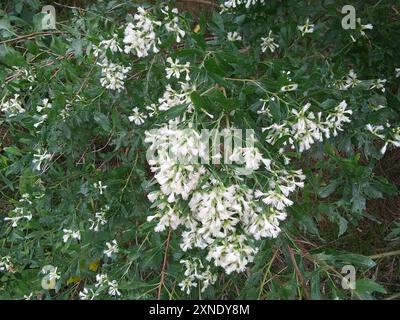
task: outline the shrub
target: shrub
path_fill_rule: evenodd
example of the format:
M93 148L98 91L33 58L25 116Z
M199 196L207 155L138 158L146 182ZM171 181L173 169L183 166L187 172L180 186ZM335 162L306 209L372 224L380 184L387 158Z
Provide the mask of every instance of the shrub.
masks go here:
M398 193L395 183L376 170L383 157L400 146L399 107L400 59L398 55L399 5L389 2L373 4L365 0L357 2L355 29L343 29L342 1L221 1L221 7L210 2L213 13L192 14L161 3L99 1L83 8L57 4L57 30L43 28L42 21L50 16L40 12L42 2L10 1L0 13L1 144L0 167L2 222L0 229L0 296L4 298L67 299L166 299L203 298L314 299L381 298L393 294L391 286L383 286L370 277L380 256L370 247L352 250L360 224L379 220L367 206L368 200L390 198ZM346 285L348 264L357 271L355 287ZM385 229L381 236L395 242L399 231ZM352 239L342 247L344 236Z

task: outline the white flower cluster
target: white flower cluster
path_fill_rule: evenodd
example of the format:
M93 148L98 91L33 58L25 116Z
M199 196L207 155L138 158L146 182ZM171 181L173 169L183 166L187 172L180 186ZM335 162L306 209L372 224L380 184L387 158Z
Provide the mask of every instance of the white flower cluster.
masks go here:
M107 219L105 217L110 208L107 204L106 206L102 207L99 212L96 212L95 215L94 219L90 218L89 219L89 223L90 221L91 225L88 230L92 230L98 233L100 225L104 225L107 223Z
M4 220L7 221L11 221L12 223L12 227L17 227L20 220L25 219L29 221L32 219L32 215L31 211L28 210L23 207L17 207L11 211L11 216L9 217L5 217Z
M289 144L293 150L298 143L299 153L310 149L311 145L318 141L322 142L324 136L329 139L331 135L337 136L338 132L343 130L343 125L351 121L349 117L352 113L352 110L348 110L346 101L343 100L323 121L322 117L322 111L316 114L309 110L312 104L308 103L301 108L301 110L291 109L291 116L281 124L277 124L275 123L270 126L262 129L269 132L266 141L271 144L275 144L280 139L284 137L289 138L282 144L285 146ZM282 153L283 149L280 150Z
M35 152L36 152L33 156L32 164L34 169L34 170L44 173L42 172L46 171L49 166L49 162L50 162L54 155L47 152L47 150L38 148Z
M390 144L396 147L400 147L400 127L394 128L393 128L388 132L385 135L385 128L383 125L375 125L367 124L365 128L370 133L374 136L384 141L385 142L383 147L382 147L380 151L382 155L386 153L387 148ZM390 124L388 122L386 125L387 128L390 128Z
M34 127L37 128L44 123L44 121L48 118L48 114L46 112L50 109L52 109L52 105L48 98L43 98L42 101L41 105L37 106L36 109L36 111L40 114L38 115L34 115L33 117L35 120Z
M265 3L265 0L228 0L223 3L222 8L225 9L235 8L244 4L246 8L249 8L250 6L258 4L258 3L263 4Z
M223 268L227 274L234 272L241 272L245 271L246 265L249 263L253 262L255 254L257 253L258 249L248 244L248 240L245 235L241 234L242 235L232 235L225 238L217 245L212 246L207 255L207 260L211 261L213 258L215 266L219 266Z
M369 90L375 89L380 90L384 93L386 89L385 90L385 85L387 81L386 79L374 79L369 88Z
M358 79L358 77L356 73L355 73L353 69L351 69L346 77L339 80L334 83L335 87L341 90L347 90L350 88L354 88L358 86L360 84L364 82L368 84L369 84L368 90L372 90L375 89L379 90L384 93L386 91L385 86L387 80L385 79L363 80Z
M1 257L0 262L0 271L4 271L8 272L13 273L15 272L13 264L11 261L11 257L7 255L8 256L5 256Z
M153 19L146 11L143 7L139 7L136 13L133 18L135 23L128 23L127 27L125 28L123 41L125 45L124 50L125 53L132 53L139 57L144 57L148 56L150 51L154 53L160 52L156 45L161 43L160 42L156 35L156 27L161 26L161 22Z
M124 89L124 80L126 79L127 75L131 68L109 61L106 54L108 50L113 54L120 52L122 52L122 48L120 46L118 42L118 35L114 33L111 39L101 41L98 46L93 45L93 54L98 60L97 65L101 66L101 71L100 82L102 86L110 90L116 90L118 93Z
M205 168L197 160L206 157L208 150L207 145L202 141L199 133L193 129L187 129L183 130L174 128L175 124L171 122L172 125L149 131L146 132L145 142L150 144L148 150L148 154L154 155L148 161L155 178L160 185L162 193L167 196L168 204L176 201L177 196L181 196L185 201L191 192L196 186L201 177L205 172Z
M341 90L348 90L349 88L353 88L357 86L361 81L358 79L357 75L354 71L353 69L350 69L348 74L345 78L340 80L335 83L335 87L336 87Z
M96 276L95 291L91 288L84 288L79 294L79 299L82 300L92 300L96 297L100 295L102 291L106 290L108 294L112 297L118 297L122 295L118 287L118 282L115 280L110 281L107 274L97 274Z
M148 161L155 175L154 177L160 186L160 190L149 193L148 197L151 202L155 203L158 210L156 214L148 217L148 221L157 220L156 232L164 231L168 227L175 229L182 224L186 230L182 233L181 250L186 251L193 248L208 249L207 260L213 261L215 266L224 268L226 273L237 272L242 272L248 263L252 262L257 251L253 243L254 239L258 240L263 237L275 237L280 233L279 223L286 218L285 208L293 204L288 198L289 194L297 188L302 188L305 177L300 171L292 172L271 169L272 164L271 160L265 159L257 148L252 147L234 148L231 158L233 162L243 157L247 169L258 170L262 162L272 177L269 183L268 190L264 192L258 190L254 191L244 186L233 184L227 186L215 179L211 178L207 168L195 160L205 158L208 151L208 146L194 129L173 129L166 126L146 133L146 142L150 144L148 153L153 155ZM181 285L182 289L186 290L195 285L195 278L189 276ZM189 214L183 214L179 204L179 200L186 200L190 210Z
M232 154L229 158L229 160L238 163L245 163L245 169L252 170L258 170L263 162L268 171L270 170L271 160L263 158L261 153L258 148L254 147L234 147Z
M169 21L165 23L165 27L167 31L175 34L177 43L180 43L182 39L183 39L185 35L185 31L181 29L178 22L179 22L178 13L178 9L174 8L169 12L169 8L170 7L166 6L161 11L164 13L165 17L164 16L164 21ZM170 14L171 12L172 18L173 19L170 18Z
M98 46L94 45L93 44L93 49L94 49L93 53L95 57L99 57L102 61L105 58L107 50L109 50L113 53L121 52L123 51L118 42L118 35L113 33L113 37L110 39L101 41Z
M151 52L156 53L160 51L157 46L161 44L161 40L157 36L156 32L158 27L164 24L160 21L156 20L143 8L139 7L133 18L135 23L128 23L127 27L125 28L123 41L125 45L124 50L125 53L133 53L139 58L148 56ZM172 19L169 18L170 14L168 6L167 6L161 11L165 14L164 26L167 31L176 34L176 41L179 43L185 35L185 31L180 28L179 25L178 10L175 8L171 10Z
M11 118L16 116L26 111L22 106L22 105L19 94L14 94L14 97L9 99L5 101L2 101L0 105L0 110L5 113L7 117Z
M146 119L150 118L157 114L161 111L166 111L170 109L175 106L182 105L187 105L187 111L192 112L194 107L190 95L191 93L196 90L196 87L184 82L179 82L180 86L180 90L174 90L170 84L167 85L163 94L163 96L158 99L158 105L152 103L150 106L146 106L147 113L140 111L138 107L132 108L132 114L128 118L130 122L133 122L137 125L142 125ZM172 72L170 69L166 72ZM189 77L187 73L187 78Z
M181 86L179 91L172 89L171 85L168 84L162 97L158 101L158 111L164 111L168 110L173 107L179 105L184 104L188 105L188 111L192 111L194 107L191 100L190 95L192 92L196 90L196 87L184 82L180 82L180 86Z
M96 64L102 67L101 72L100 82L103 87L112 90L116 90L118 93L124 89L124 82L127 76L127 74L131 69L131 67L125 67L122 65L114 63L109 61L106 58Z
M187 260L181 260L180 263L183 264L186 270L185 270L184 274L186 278L177 285L184 291L189 295L192 287L197 287L198 282L200 282L201 292L204 292L208 287L208 286L213 284L217 281L217 276L210 271L210 266L205 267L199 258L194 258Z
M70 229L63 229L63 234L64 232L63 238L63 242L66 243L70 238L74 239L79 240L81 239L81 235L79 230L74 231Z

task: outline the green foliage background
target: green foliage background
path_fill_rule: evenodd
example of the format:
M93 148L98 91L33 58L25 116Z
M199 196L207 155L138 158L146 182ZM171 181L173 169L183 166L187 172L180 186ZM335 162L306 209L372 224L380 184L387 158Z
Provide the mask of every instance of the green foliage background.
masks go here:
M0 297L4 299L20 299L31 293L37 299L77 299L81 289L94 283L96 274L102 272L117 280L123 299L227 299L394 299L400 296L398 187L399 151L391 148L383 158L379 151L383 144L363 129L366 124L385 124L388 120L394 128L399 126L400 100L399 79L395 80L394 69L400 66L400 7L398 1L353 1L358 16L375 27L363 38L357 30L342 30L340 9L349 1L273 1L249 9L241 8L234 14L222 15L208 5L196 7L196 14L185 11L181 14L187 33L183 44L175 45L173 36L164 35L160 53L140 59L123 53L118 56L119 62L132 67L125 90L118 94L107 90L99 84L100 73L89 47L117 33L122 38L127 14L134 13L138 3L134 1L73 2L55 6L57 10L57 32L42 32L38 29L43 2L36 0L2 2L0 10L0 98L16 93L21 94L27 114L8 121L2 114L0 122L0 257L11 256L15 273L0 272ZM260 251L251 267L243 274L225 275L221 272L215 285L202 293L195 291L188 296L176 287L182 276L179 232L154 233L154 223L145 222L153 210L146 196L152 185L152 177L145 158L144 131L183 113L183 108L174 108L139 127L127 121L134 106L142 108L158 100L169 81L165 77L165 60L168 55L192 63L200 94L192 98L196 108L204 108L216 117L227 116L234 125L243 128L259 128L267 125L266 119L257 114L265 89L275 93L285 83L281 70L291 70L293 81L299 84L299 90L285 97L289 105L299 106L310 100L320 110L329 110L337 101L346 100L353 111L352 122L339 137L317 144L301 156L294 153L295 162L307 175L306 187L298 193L278 239L260 241ZM357 88L343 92L327 85L344 76L353 68L361 79L388 78L385 92ZM32 221L21 221L17 229L4 220L24 193L41 195L30 206L33 216ZM32 169L33 154L39 146L55 154L50 166L42 175ZM41 100L47 97L52 101L53 107L45 124L38 131L33 125L32 116ZM41 268L49 264L57 266L61 276L55 290L43 290ZM109 205L108 223L96 233L88 230L88 220L104 205ZM340 269L349 263L357 269L356 290L342 290ZM262 54L259 41L271 29L280 47L276 53ZM62 229L73 226L81 231L82 241L62 243ZM103 259L104 244L114 239L121 245L116 259ZM273 121L278 123L287 117L287 105L278 99L272 109ZM296 28L308 18L317 25L314 34L302 37ZM227 31L240 31L244 39L242 44L226 42ZM19 76L16 67L30 70L36 75L33 83ZM108 187L101 196L92 186L100 180ZM65 120L59 115L67 103L71 104L70 114ZM373 111L369 106L378 104L385 105L384 109ZM105 292L98 298L110 298ZM193 31L198 23L200 32ZM358 40L352 43L350 34Z

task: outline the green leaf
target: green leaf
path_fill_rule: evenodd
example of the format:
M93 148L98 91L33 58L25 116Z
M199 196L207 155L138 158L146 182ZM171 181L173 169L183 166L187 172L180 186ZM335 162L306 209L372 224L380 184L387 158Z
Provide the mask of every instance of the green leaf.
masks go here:
M334 180L324 187L321 187L318 192L318 196L322 198L325 198L331 195L336 189L340 184L341 180L339 179L335 179L337 180Z
M30 169L25 169L23 173L20 177L19 182L19 190L20 194L29 193L30 193L31 190L37 178L33 171Z
M103 113L96 112L93 117L94 117L95 122L100 125L103 130L107 132L108 132L111 130L110 125L110 123L106 115L102 114Z
M220 76L225 76L226 73L224 71L220 66L220 65L217 64L216 59L210 58L211 59L207 59L204 63L206 70L212 73L216 74Z
M199 110L200 110L207 107L203 97L196 91L193 91L190 96L191 99L195 107Z
M320 279L319 274L318 272L314 274L311 279L311 298L314 300L319 300L321 299L320 284Z
M183 105L179 105L175 106L160 114L160 116L157 120L157 122L164 122L171 119L174 119L184 114L188 107L186 104L181 104Z
M378 292L384 294L386 294L387 293L385 288L381 285L370 279L359 279L361 280L356 280L356 288L355 290L359 293L363 294L364 293L369 293Z
M22 154L20 150L15 146L11 146L9 147L5 147L4 150L6 152L13 155L17 156L21 156Z

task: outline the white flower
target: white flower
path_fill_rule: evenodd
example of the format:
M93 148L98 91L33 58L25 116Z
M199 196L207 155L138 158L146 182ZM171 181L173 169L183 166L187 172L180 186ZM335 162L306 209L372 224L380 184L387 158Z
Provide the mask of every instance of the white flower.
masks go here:
M48 115L46 114L42 115L34 115L33 117L37 122L34 123L34 127L37 128L44 123L44 122L48 117Z
M236 32L237 31L233 32L228 32L227 36L227 40L233 42L237 41L241 41L242 39L241 35Z
M43 267L42 272L42 273L46 274L48 271L48 273L47 277L49 282L54 282L59 279L61 278L59 272L57 272L58 267L53 268L49 269L46 269L46 267Z
M384 131L384 126L380 125L374 126L376 125L367 124L366 126L366 130L373 134L375 136L381 139L385 139L385 135L381 134L380 132Z
M262 198L261 201L268 205L270 205L274 207L279 211L280 211L293 204L293 202L284 195L276 191L271 190L266 193L260 192L262 191L257 190L255 196L256 194L256 198Z
M96 282L95 286L96 288L101 287L105 284L107 284L109 282L108 277L106 274L97 274L96 277Z
M314 24L310 24L309 22L309 18L307 18L305 25L297 26L297 28L302 34L303 37L306 33L313 33L314 31Z
M11 118L17 116L17 115L25 112L25 110L22 106L20 99L20 95L18 94L14 94L14 97L10 99L5 102L2 101L0 105L0 110L5 113L7 117Z
M79 299L82 300L93 300L98 294L93 291L93 289L90 289L84 288L83 291L79 292Z
M117 34L113 34L113 37L110 39L101 41L98 48L94 48L97 49L94 53L95 56L97 57L99 53L99 48L101 48L101 52L102 50L104 55L108 49L113 53L121 52L123 51L121 47L119 46L118 41L118 36Z
M294 91L298 89L298 84L294 83L292 84L286 85L281 87L280 90L282 92Z
M42 98L42 104L41 106L37 106L36 109L39 112L41 112L46 109L51 109L52 107L52 103L50 103L48 98L44 98L43 100Z
M272 32L270 29L268 36L266 37L262 37L261 40L262 40L261 47L262 52L264 52L268 49L272 52L274 52L279 46L278 44L274 42L274 38L272 36Z
M114 281L109 281L108 284L109 285L108 294L111 296L121 296L121 294L119 290L118 289L118 284L116 280L112 280Z
M168 11L169 9L167 5L162 11L166 17L165 18L164 20L169 21L165 23L165 27L168 32L175 33L177 44L178 42L179 44L186 34L184 30L179 27L178 9L175 8L171 11L173 15L173 19L169 20L169 15Z
M357 75L354 71L353 69L350 69L349 73L344 82L339 85L339 89L342 90L347 90L348 88L352 88L357 86L357 85L362 81L358 80Z
M95 219L93 219L89 218L89 222L91 222L91 227L90 225L89 230L92 230L96 232L99 230L99 226L101 225L105 225L107 222L106 217L105 219L106 212L110 209L108 208L110 207L106 206L102 208L101 208L100 212L96 212L95 215Z
M180 290L186 292L186 294L190 294L192 286L193 287L197 287L197 283L195 282L193 278L189 277L187 277L177 285L182 289Z
M70 238L74 239L79 240L81 239L81 235L79 230L75 231L68 229L63 229L64 234L63 237L63 241L66 243L69 239Z
M113 254L118 253L119 250L118 247L116 240L112 240L112 242L106 242L107 249L102 252L108 257L111 257Z
M395 68L395 76L396 78L400 77L400 68Z
M385 92L385 88L384 86L387 81L386 79L377 79L373 81L369 88L370 90L375 89L382 90L380 91Z
M133 115L129 116L128 118L130 122L134 122L136 125L140 125L144 123L146 118L147 118L146 114L143 113L139 111L140 110L136 107L132 109Z
M272 98L260 99L261 102L263 102L262 106L260 110L257 110L257 114L261 114L265 115L269 117L273 117L272 116L270 112L270 107L268 106L267 105L268 102L276 100L275 99L273 96Z
M96 182L93 184L94 188L98 189L99 190L99 194L102 195L105 189L106 191L107 187L106 185L103 185L102 181L97 181L99 182Z
M23 298L25 300L31 300L33 295L33 292L32 292L28 295L24 295Z
M360 32L362 36L366 36L366 32L365 34L364 30L371 30L373 29L373 25L370 23L365 25L361 24L361 19L359 18L357 18L357 23L359 24Z
M189 72L190 64L188 61L186 64L180 64L178 59L175 60L175 63L170 56L169 58L168 56L167 61L170 65L170 67L167 67L166 70L167 75L166 76L169 80L173 75L176 79L180 79L181 73L185 73L186 74L185 78L186 82L190 80Z

